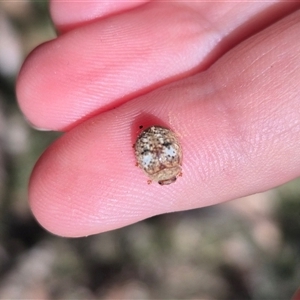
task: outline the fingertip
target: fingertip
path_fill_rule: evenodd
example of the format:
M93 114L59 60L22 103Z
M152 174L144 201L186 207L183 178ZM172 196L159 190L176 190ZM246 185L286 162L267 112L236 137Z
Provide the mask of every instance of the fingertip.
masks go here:
M33 213L40 224L49 231L58 235L72 237L85 236L119 228L146 218L159 212L161 208L152 197L153 189L160 189L158 185L148 185L147 179L140 169L136 167L128 121L117 122L110 116L111 122L100 116L87 121L73 129L59 139L50 147L44 153L39 160L32 174L29 185L29 193L30 205Z
M51 127L53 114L49 114L49 111L47 107L47 103L52 103L54 110L55 108L55 102L52 101L52 96L56 91L49 78L49 74L53 78L53 74L51 75L47 72L56 62L50 59L44 59L46 54L52 51L51 41L41 44L28 55L23 64L16 80L16 95L19 106L27 121L32 127L41 128L44 130L59 129L59 126ZM59 115L59 111L56 110L55 115ZM63 101L60 105L63 106Z
M21 71L17 84L17 93L20 106L28 120L36 127L54 130L68 130L90 117L118 106L138 96L170 82L195 72L198 65L205 55L206 50L194 52L195 46L204 37L199 24L189 17L192 13L188 11L183 14L175 8L171 9L166 5L150 6L145 9L137 10L86 25L71 31L39 47L30 54ZM183 18L184 22L191 23L188 30L184 30L178 24L178 18ZM201 36L195 35L195 31L199 32Z

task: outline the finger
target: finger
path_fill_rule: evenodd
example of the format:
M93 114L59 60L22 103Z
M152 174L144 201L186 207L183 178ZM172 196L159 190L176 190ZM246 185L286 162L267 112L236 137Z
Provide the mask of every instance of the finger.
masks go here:
M50 147L39 160L30 180L29 195L31 207L38 221L52 233L67 236L83 236L121 227L157 214L205 206L269 189L292 179L300 175L300 111L299 106L300 86L299 23L300 11L294 14L241 44L227 54L209 69L203 73L166 86L93 118L72 129ZM170 186L163 186L153 183L148 185L146 176L136 165L132 147L139 125L156 124L167 125L178 134L183 150L183 176Z
M50 3L50 10L52 19L57 29L61 32L65 32L77 27L95 20L101 18L106 17L110 15L123 12L123 11L131 9L141 5L149 1L150 0L124 1L117 0L97 1L80 1L68 0L64 1L58 0L51 0Z
M95 114L111 109L135 97L145 93L157 87L196 72L206 67L232 44L235 39L228 36L237 34L241 39L241 33L236 32L243 22L241 18L236 18L231 10L225 10L223 6L221 12L210 12L210 21L188 6L177 6L164 3L150 3L138 9L76 29L38 48L29 56L22 69L17 82L17 95L20 106L29 121L37 127L47 129L60 130L67 129ZM249 14L244 16L248 21L268 5L272 8L272 3L262 4L247 4L244 8L250 7ZM242 26L245 35L257 29L250 21L252 25ZM233 7L234 12L239 13L240 8Z

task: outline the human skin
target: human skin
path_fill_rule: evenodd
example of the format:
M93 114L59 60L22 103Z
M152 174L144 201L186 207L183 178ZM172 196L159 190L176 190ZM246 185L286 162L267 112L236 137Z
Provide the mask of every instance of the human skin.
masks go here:
M295 2L240 2L216 3L212 2L148 1L123 2L119 1L77 2L50 1L51 14L60 37L38 47L27 58L17 79L17 95L20 107L28 120L36 127L51 130L65 131L64 135L49 147L37 162L30 179L29 190L30 206L37 220L48 230L57 235L72 237L86 236L118 228L158 214L208 206L273 188L300 176L300 17L299 4ZM150 124L152 120L158 120L176 132L181 141L183 152L182 177L169 186L161 186L155 183L149 184L142 170L137 167L132 147L138 125Z

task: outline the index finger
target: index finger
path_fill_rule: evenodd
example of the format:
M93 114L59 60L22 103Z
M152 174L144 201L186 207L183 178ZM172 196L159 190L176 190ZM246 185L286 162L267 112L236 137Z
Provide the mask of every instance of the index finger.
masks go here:
M201 4L184 2L180 4L151 2L136 9L77 28L39 47L31 53L25 62L17 80L17 94L20 107L30 123L39 128L54 130L67 130L90 117L118 106L136 97L165 84L175 81L204 69L235 43L289 11L296 8L294 3L249 3L241 5L236 3L216 4Z

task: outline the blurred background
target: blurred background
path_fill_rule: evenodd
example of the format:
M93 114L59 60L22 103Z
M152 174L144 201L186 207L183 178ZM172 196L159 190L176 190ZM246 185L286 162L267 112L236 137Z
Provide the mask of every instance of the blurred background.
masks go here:
M29 176L35 162L43 151L60 134L33 130L25 121L17 106L14 88L16 76L26 55L39 44L56 36L49 17L47 1L22 1L0 1L0 299L204 299L289 299L300 284L300 180L296 180L277 189L212 207L154 217L122 229L85 238L71 239L54 236L40 227L31 214L27 200L27 185Z

